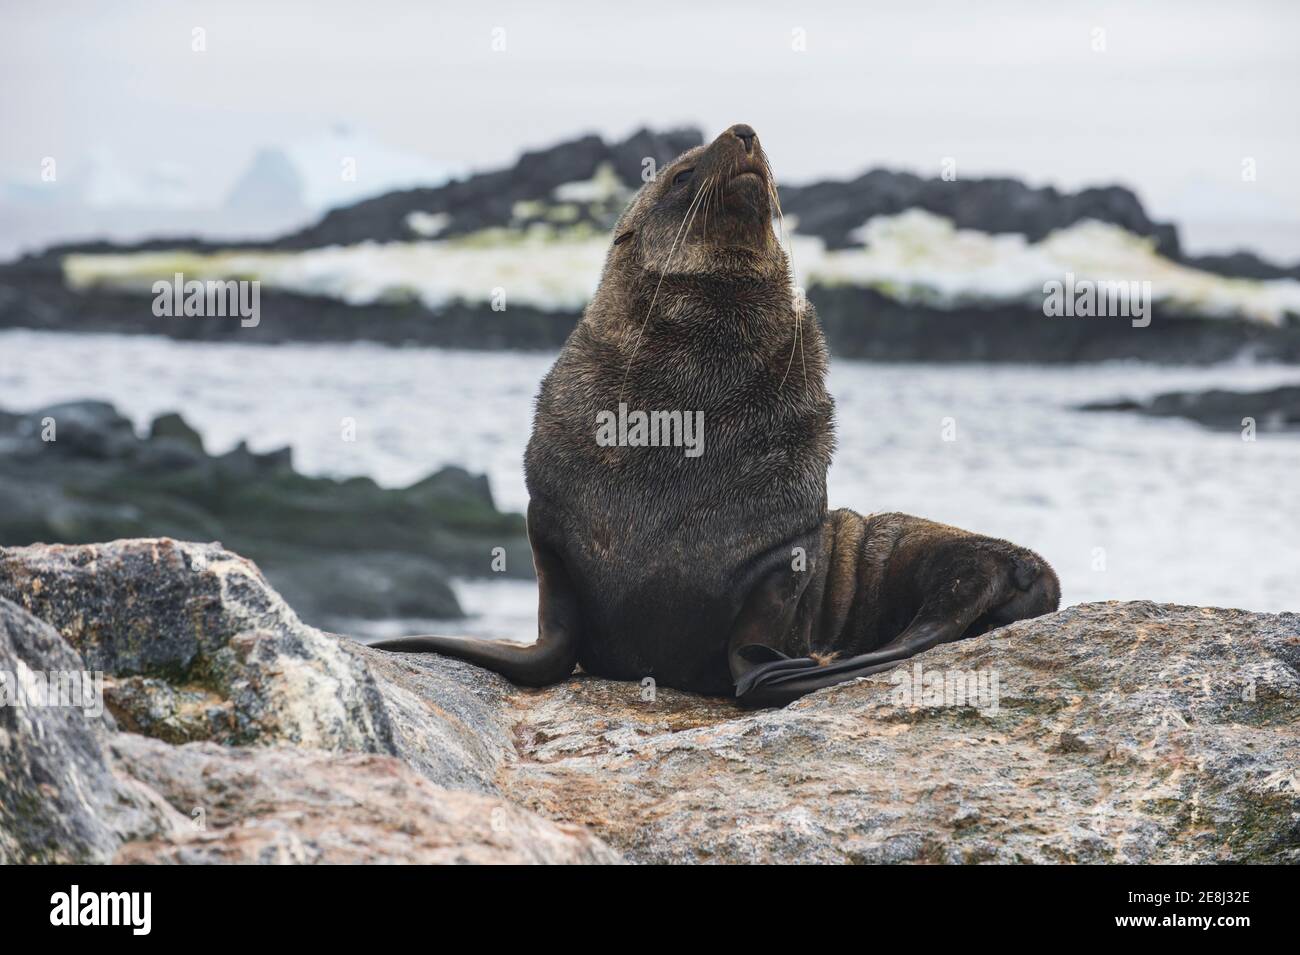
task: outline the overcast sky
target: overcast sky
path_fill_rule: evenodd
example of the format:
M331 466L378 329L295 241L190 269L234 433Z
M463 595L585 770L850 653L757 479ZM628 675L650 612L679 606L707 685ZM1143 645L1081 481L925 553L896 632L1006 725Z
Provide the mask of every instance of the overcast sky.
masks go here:
M639 126L699 125L711 134L738 120L755 125L781 178L792 181L851 175L877 164L937 175L943 157L955 157L959 175L1009 174L1066 187L1121 181L1136 188L1156 216L1200 222L1197 245L1214 236L1213 221L1277 219L1277 233L1297 237L1290 257L1300 260L1300 121L1300 2L1046 3L1042 2L760 3L565 3L222 0L218 2L5 2L0 34L1 178L36 181L45 155L72 162L99 147L132 165L176 164L214 197L222 196L258 147L315 135L340 121L439 161L479 168L510 163L520 150L590 131L619 137ZM1254 159L1257 182L1241 181L1244 158ZM191 50L195 27L205 30L206 52ZM492 50L495 28L504 29L505 51ZM804 31L806 51L793 50L796 29Z

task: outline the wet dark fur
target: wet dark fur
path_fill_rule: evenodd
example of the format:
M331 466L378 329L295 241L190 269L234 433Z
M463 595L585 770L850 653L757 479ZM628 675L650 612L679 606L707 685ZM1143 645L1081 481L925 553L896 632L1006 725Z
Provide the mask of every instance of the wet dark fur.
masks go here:
M918 649L1057 608L1060 587L1045 561L1024 548L906 515L827 512L826 475L833 448L833 402L825 391L826 351L815 314L792 290L786 257L771 229L774 191L765 156L752 131L741 125L673 162L639 193L617 226L598 292L541 387L526 463L530 535L542 584L539 648L484 649L479 641L433 637L388 641L386 648L445 652L476 661L525 683L550 683L569 674L575 660L589 673L616 679L656 681L679 689L722 694L749 683L749 702L778 703L837 679L767 673L787 667L786 656L814 666L871 653L896 641ZM601 447L595 440L597 413L617 410L621 399L632 410L703 411L704 455L689 459L680 447ZM673 180L693 168L689 182Z

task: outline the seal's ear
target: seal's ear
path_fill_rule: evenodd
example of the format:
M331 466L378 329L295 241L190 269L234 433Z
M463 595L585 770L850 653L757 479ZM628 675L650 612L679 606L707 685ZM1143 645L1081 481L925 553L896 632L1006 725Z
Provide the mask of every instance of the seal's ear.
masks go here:
M629 230L618 235L615 239L613 244L616 246L621 244L632 237L634 233L634 230Z

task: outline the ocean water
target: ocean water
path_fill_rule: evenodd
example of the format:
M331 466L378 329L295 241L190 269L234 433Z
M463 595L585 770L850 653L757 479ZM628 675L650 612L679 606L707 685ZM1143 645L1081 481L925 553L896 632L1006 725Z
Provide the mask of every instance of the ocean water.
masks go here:
M1261 433L1250 443L1235 433L1211 433L1190 422L1074 411L1079 403L1186 388L1261 388L1300 380L1300 369L1244 365L1186 369L1122 363L1078 367L894 365L833 360L829 384L837 403L838 450L829 476L830 504L869 511L905 511L1034 547L1055 566L1062 580L1064 604L1103 599L1140 599L1274 611L1300 609L1300 436ZM223 452L242 439L259 452L291 444L298 469L314 474L369 475L385 485L407 484L448 463L487 473L499 507L521 511L527 503L521 467L537 386L554 355L387 347L361 343L268 346L179 342L162 338L0 331L0 408L24 411L57 401L93 397L112 401L142 428L158 413L178 409L203 435L210 451ZM442 629L528 639L535 631L535 590L529 583L468 580L457 585L471 619ZM342 440L343 421L356 422L356 441ZM401 631L407 624L397 620L367 633Z

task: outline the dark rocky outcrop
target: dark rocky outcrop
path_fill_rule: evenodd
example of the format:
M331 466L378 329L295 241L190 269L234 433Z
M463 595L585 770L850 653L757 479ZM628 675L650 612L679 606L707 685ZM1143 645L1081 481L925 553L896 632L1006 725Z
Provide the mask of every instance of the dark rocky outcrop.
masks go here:
M212 252L224 249L299 250L362 243L421 240L410 216L440 217L439 239L499 229L517 233L547 219L519 215L527 204L566 205L564 228L608 231L623 205L604 197L558 204L555 188L610 171L626 191L640 187L645 158L662 164L702 140L698 129L658 132L643 130L618 144L587 136L524 154L513 167L480 173L438 187L398 191L334 210L306 229L271 240L217 243L174 237L127 245L98 242L62 245L0 267L0 327L162 334L185 340L236 339L247 342L372 340L395 345L414 343L444 347L558 349L579 317L577 311L554 311L517 302L501 313L483 304L452 301L432 309L418 302L379 302L355 306L336 299L262 288L260 323L250 328L226 319L161 320L152 314L149 297L103 288L75 291L64 283L63 260L68 254L171 250ZM1246 356L1296 362L1300 353L1300 328L1260 326L1250 322L1166 315L1156 319L1170 328L1141 335L1119 335L1094 320L1044 324L1040 311L1009 302L986 307L928 308L899 301L868 288L812 288L810 294L829 328L828 342L838 354L902 361L1087 361L1130 358L1205 363ZM782 186L782 203L802 234L820 237L833 249L855 244L851 233L871 218L917 208L949 218L959 227L994 233L1019 233L1035 240L1086 219L1101 220L1153 239L1162 254L1208 272L1251 279L1300 278L1300 264L1277 266L1246 252L1198 257L1183 254L1174 225L1152 221L1132 191L1116 185L1069 193L1004 178L943 180L877 168L851 180Z
M1077 193L1062 193L1052 187L1033 188L1013 179L1000 178L944 180L940 178L923 178L909 173L875 169L849 181L826 181L804 186L789 186L781 188L782 211L798 217L800 232L820 237L833 249L860 244L849 235L872 217L898 214L915 207L952 220L958 228L994 233L1019 233L1036 243L1052 232L1089 218L1115 224L1137 235L1155 237L1157 250L1176 259L1180 251L1175 227L1151 221L1133 191L1117 186L1085 189Z
M1227 254L1181 255L1177 259L1187 265L1214 274L1239 278L1264 280L1285 279L1300 279L1300 264L1285 266L1275 264L1261 259L1252 253L1243 250Z
M1184 256L1175 226L1150 219L1135 193L1117 184L1064 193L1051 186L1033 187L1011 178L927 178L900 171L874 169L850 180L825 180L805 185L783 185L780 190L783 211L798 218L800 233L822 238L832 250L857 244L849 234L871 218L918 208L952 220L957 227L992 233L1019 233L1037 242L1052 232L1088 219L1111 223L1140 236L1153 237L1161 254L1216 274L1247 278L1300 278L1300 264L1279 267L1244 251L1224 255ZM608 165L628 191L641 187L646 158L662 165L704 139L700 129L686 128L659 132L643 129L621 142L607 143L594 134L524 153L513 167L479 173L437 187L401 190L330 211L313 226L272 240L213 243L194 238L172 237L125 245L97 242L59 245L22 261L25 270L58 270L58 263L68 253L101 253L184 248L202 252L233 248L299 250L364 242L412 241L421 237L408 223L410 213L450 216L439 237L469 234L490 228L516 226L516 203L551 199L556 187L592 178L602 165ZM578 221L607 231L620 210L579 203Z
M265 454L253 453L243 444L222 455L208 455L198 434L176 414L160 416L143 439L116 409L102 401L71 402L22 414L0 414L0 544L65 543L160 535L218 540L254 557L303 616L318 625L337 628L356 620L453 618L462 615L447 577L489 575L493 547L505 547L511 574L532 573L523 517L496 510L486 480L452 466L403 489L383 489L368 478L341 480L308 477L295 472L288 448Z
M896 671L819 692L780 710L746 712L727 701L577 675L554 688L521 691L494 674L442 657L377 652L302 625L248 562L215 546L143 539L80 547L8 548L0 557L0 666L77 666L77 653L106 667L110 713L100 718L0 711L6 759L0 761L0 860L61 859L186 862L489 861L795 862L1299 862L1300 855L1300 616L1133 602L1082 605L932 651ZM171 725L139 719L140 706L198 686L249 719L238 747L215 734L173 737ZM125 698L120 688L143 675L154 682ZM68 794L84 784L103 796L73 802ZM224 682L206 677L218 657L227 660Z
M1257 432L1279 432L1300 430L1300 385L1289 385L1261 391L1245 392L1218 389L1163 393L1145 401L1123 399L1085 404L1079 408L1086 411L1114 411L1135 412L1144 416L1187 418L1213 430L1243 431L1249 418Z
M516 202L548 199L556 187L593 178L602 164L608 164L626 187L634 189L641 185L644 158L662 165L703 140L698 130L684 129L656 133L643 129L621 143L608 144L593 134L541 150L524 152L513 168L482 173L432 189L417 189L392 193L328 213L317 225L275 241L275 248L303 249L365 241L408 241L418 237L406 221L409 213L446 214L451 218L442 236L473 233L487 228L511 226ZM603 230L613 225L608 216L583 206L578 221L587 221Z
M397 191L327 212L319 222L303 230L270 240L212 242L192 237L168 237L128 244L89 242L62 244L0 269L0 276L13 269L15 273L59 273L66 254L164 250L181 248L204 252L233 249L298 250L363 242L411 241L421 237L408 223L410 213L447 214L451 217L440 237L468 234L493 227L508 227L513 224L516 203L549 199L558 186L590 179L606 163L628 190L641 187L645 158L662 165L703 140L697 129L684 128L659 132L643 129L619 143L606 143L599 136L587 135L542 149L524 152L513 167L479 173L440 186ZM584 207L579 218L605 230L613 224L609 216Z
M967 304L949 308L903 303L872 289L847 286L812 287L807 294L816 307L832 352L840 357L879 361L1086 363L1117 360L1137 360L1157 364L1208 365L1229 359L1291 363L1300 362L1300 322L1280 326L1178 314L1159 303L1153 303L1148 327L1133 327L1130 317L1047 317L1040 306L1018 303Z
M48 331L90 331L104 333L164 335L182 341L232 341L267 344L290 341L347 342L361 340L396 346L411 345L479 349L550 350L560 348L580 316L576 313L550 311L513 302L507 311L495 312L483 305L455 302L434 311L417 302L381 303L357 307L335 298L299 294L281 289L263 288L260 293L261 321L255 326L245 327L239 322L220 318L160 319L152 314L149 297L104 288L79 293L65 285L60 271L15 277L0 266L0 326Z

